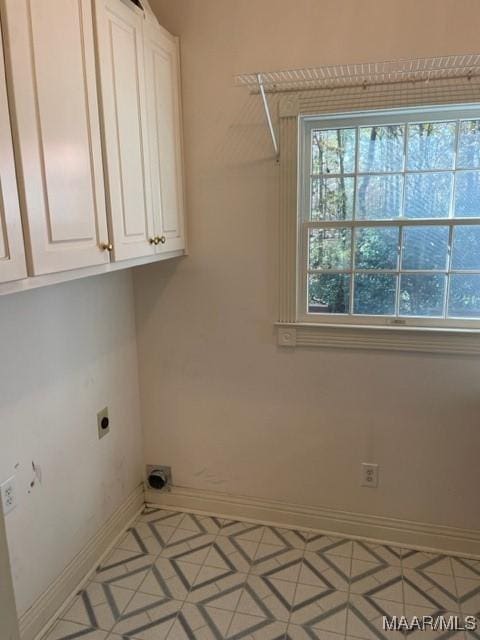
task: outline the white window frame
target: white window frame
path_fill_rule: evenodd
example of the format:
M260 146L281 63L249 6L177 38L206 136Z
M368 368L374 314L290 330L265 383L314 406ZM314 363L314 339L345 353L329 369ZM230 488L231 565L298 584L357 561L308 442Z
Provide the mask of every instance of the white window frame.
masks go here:
M319 314L307 313L306 299L307 289L305 272L308 234L305 230L306 222L302 217L309 209L304 202L310 191L310 166L305 167L306 156L304 150L308 133L313 128L335 126L342 120L342 126L348 126L348 122L374 124L438 120L480 118L480 103L446 104L412 107L408 103L402 108L378 108L323 113L321 108L315 109L315 103L321 104L321 98L292 94L280 100L279 111L280 154L280 251L279 274L280 282L279 317L276 323L278 344L286 347L307 346L372 349L470 355L480 355L480 319L442 319L401 317L400 322L394 317L338 314ZM417 225L479 224L473 218L415 219L399 218L388 222L382 220L381 224L394 226ZM378 226L378 221L361 221L362 226ZM326 227L325 222L317 221L309 226Z
M390 220L309 221L309 217L311 198L310 194L311 180L311 132L316 129L353 128L364 126L379 126L393 124L407 124L427 122L441 122L480 119L480 108L471 109L444 107L426 110L417 108L397 110L361 112L329 115L318 117L302 117L299 122L300 130L298 208L299 225L298 238L298 301L297 317L299 321L304 322L362 325L395 325L434 328L442 327L451 328L480 328L480 319L426 317L416 316L388 316L339 313L307 313L308 242L309 230L316 228L352 228L352 253L354 237L353 229L360 227L394 227L400 229L399 240L400 257L395 273L400 274L401 251L403 247L403 236L402 231L404 227L449 227L449 253L447 274L450 270L451 248L454 227L467 225L480 226L480 216L476 218L411 218L401 217ZM407 173L452 173L454 177L451 198L454 197L456 169L424 170ZM343 272L351 275L351 284L350 297L353 298L354 272L352 269ZM444 308L448 308L448 277L444 295ZM356 178L360 175L357 165L353 174L347 174ZM473 275L480 275L479 270L464 272ZM455 144L455 154L458 149L458 135ZM399 294L399 283L397 289L397 306ZM356 161L358 165L358 147L356 153ZM407 137L405 134L404 143L406 148ZM379 272L374 270L369 270L370 274ZM429 274L428 270L418 272ZM442 273L439 269L435 273Z

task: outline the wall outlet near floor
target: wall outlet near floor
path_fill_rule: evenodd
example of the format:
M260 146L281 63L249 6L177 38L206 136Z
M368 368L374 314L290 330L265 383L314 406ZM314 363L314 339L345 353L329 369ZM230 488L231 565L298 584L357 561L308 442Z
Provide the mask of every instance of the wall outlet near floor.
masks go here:
M0 489L1 501L3 509L3 512L5 515L12 511L17 505L16 495L15 478L11 477L0 485Z
M378 486L379 467L378 464L368 463L362 463L361 467L362 473L361 486L364 486L372 488L377 488Z
M98 412L97 416L98 434L99 439L101 439L107 435L110 431L110 423L109 416L108 407L106 407Z

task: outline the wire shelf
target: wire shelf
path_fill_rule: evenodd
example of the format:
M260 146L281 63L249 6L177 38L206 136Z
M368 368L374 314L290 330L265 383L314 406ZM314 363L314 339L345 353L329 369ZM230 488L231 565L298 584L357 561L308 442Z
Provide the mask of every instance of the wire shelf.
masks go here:
M258 93L260 77L266 92L302 91L312 89L330 89L346 87L388 84L424 82L462 78L469 79L480 76L480 54L448 55L447 56L367 63L359 63L290 70L248 73L235 76L235 85L247 87Z

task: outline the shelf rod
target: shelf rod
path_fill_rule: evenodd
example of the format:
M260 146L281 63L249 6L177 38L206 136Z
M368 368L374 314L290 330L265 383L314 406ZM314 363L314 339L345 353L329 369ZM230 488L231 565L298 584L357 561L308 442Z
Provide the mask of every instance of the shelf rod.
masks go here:
M271 117L270 109L267 98L265 93L262 75L258 72L257 78L259 89L262 99L266 118L276 157L277 161L279 157L279 149L277 140Z

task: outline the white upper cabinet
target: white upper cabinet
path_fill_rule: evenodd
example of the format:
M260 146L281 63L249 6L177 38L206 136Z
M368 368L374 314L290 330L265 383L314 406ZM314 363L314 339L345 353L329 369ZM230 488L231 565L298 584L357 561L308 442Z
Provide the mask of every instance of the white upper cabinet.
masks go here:
M0 282L13 281L27 276L24 248L24 244L18 196L10 121L5 76L3 51L0 38Z
M6 57L19 166L19 178L23 192L23 211L31 276L107 263L111 257L101 247L108 242L96 81L91 0L1 0L3 26L7 37Z
M180 84L178 39L173 37L152 20L145 22L145 61L148 119L148 136L150 157L152 196L155 230L155 235L162 240L157 246L157 252L184 249L184 203Z
M155 232L152 209L145 83L143 32L144 17L142 11L119 0L95 0L95 11L97 30L97 45L100 73L103 114L106 172L108 179L107 187L115 260L121 260L155 254Z
M184 254L185 245L181 102L178 40L160 27L146 0L142 2L145 12L131 0L0 0L0 21L4 47L0 39L0 294L45 283L79 277L79 270L94 266L93 274ZM15 283L30 276L44 276L40 280Z

